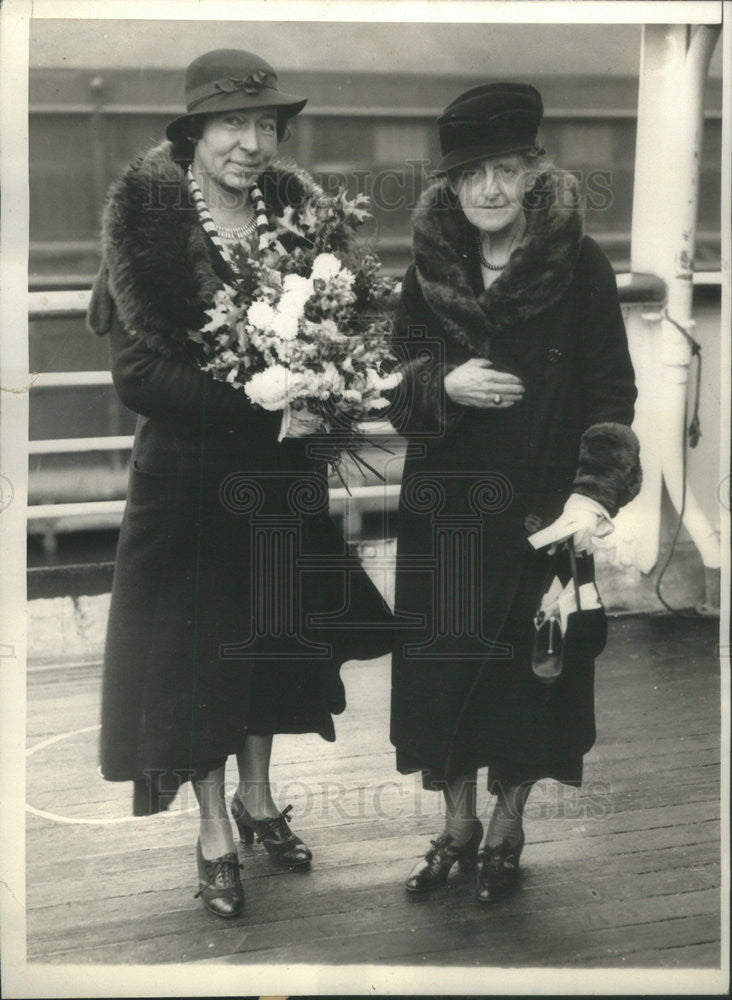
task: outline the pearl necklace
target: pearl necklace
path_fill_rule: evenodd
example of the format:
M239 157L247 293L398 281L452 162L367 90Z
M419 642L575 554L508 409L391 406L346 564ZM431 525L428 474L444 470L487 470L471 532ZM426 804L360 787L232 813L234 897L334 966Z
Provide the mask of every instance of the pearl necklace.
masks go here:
M247 239L253 235L256 230L256 216L248 224L238 227L226 227L219 225L216 226L218 234L222 239L229 240L242 240Z
M484 254L480 233L476 232L475 237L481 264L488 269L492 271L501 271L506 268L506 263L500 265L489 262L486 258Z

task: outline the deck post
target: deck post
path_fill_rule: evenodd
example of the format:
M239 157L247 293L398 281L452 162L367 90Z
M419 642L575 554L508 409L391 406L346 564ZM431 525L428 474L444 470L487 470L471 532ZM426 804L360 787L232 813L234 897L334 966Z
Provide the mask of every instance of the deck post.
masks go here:
M691 343L679 328L694 336L692 296L700 160L703 126L703 94L709 63L720 29L717 25L643 25L640 67L638 117L631 241L631 271L653 273L663 280L667 288L666 310L649 312L640 308L630 310L628 318L629 341L637 374L639 395L635 428L641 442L644 485L639 497L619 518L620 537L632 536L635 566L647 574L657 562L660 541L662 485L678 512L684 507L683 522L700 553L706 572L707 604L718 603L718 594L709 594L720 566L719 536L702 511L686 479L685 446L689 370L692 357Z

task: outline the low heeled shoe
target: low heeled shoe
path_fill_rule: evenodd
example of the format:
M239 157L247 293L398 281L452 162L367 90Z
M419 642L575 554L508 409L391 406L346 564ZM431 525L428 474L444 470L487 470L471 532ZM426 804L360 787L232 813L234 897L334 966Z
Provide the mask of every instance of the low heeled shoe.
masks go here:
M443 834L431 841L431 847L410 873L405 883L406 890L411 893L422 893L442 885L448 884L455 874L453 870L457 865L457 872L461 874L474 869L479 845L483 834L483 828L481 823L476 817L470 838L464 845L455 846L451 835Z
M520 840L512 846L506 838L497 846L492 847L484 846L478 854L476 897L481 904L492 903L514 891L517 886L519 878L519 859L525 843L525 837L522 829Z
M249 846L254 842L254 838L265 847L271 860L279 866L294 870L303 870L310 867L312 853L299 836L293 833L288 822L292 808L289 804L278 816L257 821L250 815L236 793L231 801L231 813L243 842Z
M196 849L199 889L193 898L200 898L204 906L219 917L230 918L240 915L244 907L244 892L240 876L241 865L235 853L229 853L218 858L210 860L204 858L199 839Z

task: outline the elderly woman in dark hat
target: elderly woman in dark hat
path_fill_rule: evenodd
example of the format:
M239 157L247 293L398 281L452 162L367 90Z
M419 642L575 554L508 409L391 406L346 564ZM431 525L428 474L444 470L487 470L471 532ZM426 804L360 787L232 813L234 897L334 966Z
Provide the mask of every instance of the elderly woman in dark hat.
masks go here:
M241 913L244 897L224 789L226 757L236 755L240 780L230 808L242 839L251 844L255 834L275 864L294 869L308 868L312 855L275 803L268 773L273 734L314 732L334 741L333 715L346 707L337 667L347 659L378 656L388 648L389 611L328 515L326 469L308 455L305 439L318 424L306 411L292 412L287 433L279 443L282 413L255 408L243 391L202 372L192 332L204 325L216 290L237 280L237 246L252 254L293 250L299 238L274 226L287 208L326 197L303 170L277 165L277 145L307 100L279 90L275 70L259 56L240 50L216 50L193 61L186 73L187 112L167 126L167 141L140 156L112 187L103 218L103 264L96 282L89 317L90 328L110 338L112 375L122 402L139 414L131 464L128 501L120 533L105 656L100 767L106 780L134 782L134 814L143 815L166 809L183 781L191 780L201 809L197 854L199 895L208 909L225 918ZM341 619L341 627L315 627L315 616Z
M594 741L593 669L603 638L573 651L557 683L546 685L532 670L534 618L547 577L559 556L529 543L529 536L559 544L570 538L578 551L591 551L596 539L612 530L611 518L637 494L640 485L639 446L631 428L636 392L613 270L594 240L584 235L579 194L574 176L554 168L537 142L543 102L530 85L497 83L478 86L457 97L438 120L442 157L435 182L424 192L414 216L413 261L404 279L396 330L408 358L391 419L409 440L400 501L395 611L415 621L393 659L391 733L400 772L421 771L424 787L444 791L446 826L406 880L409 892L429 891L477 865L477 899L489 903L515 886L524 838L522 814L532 784L545 777L580 786L584 756ZM486 833L476 815L476 776L481 767L488 767L488 786L496 799ZM591 581L591 555L579 560Z

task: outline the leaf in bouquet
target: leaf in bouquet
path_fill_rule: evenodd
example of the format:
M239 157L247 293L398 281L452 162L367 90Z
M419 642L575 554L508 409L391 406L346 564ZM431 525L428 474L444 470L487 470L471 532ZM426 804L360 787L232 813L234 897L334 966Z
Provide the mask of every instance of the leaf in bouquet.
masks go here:
M229 253L235 265L238 274L239 280L243 283L247 282L249 276L256 265L252 259L248 251L243 245L239 243L229 248Z
M205 312L209 317L208 321L200 327L201 334L210 333L214 333L223 327L228 326L231 313L231 308L226 304L220 303Z
M338 197L344 216L349 224L354 227L360 225L373 215L369 210L370 204L370 197L360 193L356 195L354 199L348 199L345 190L340 191Z
M317 229L321 220L316 205L311 202L306 202L300 209L298 213L297 220L299 228L306 234L311 234L313 230Z
M246 357L246 352L250 349L251 341L244 323L238 322L236 329L236 336L238 349L242 357Z

